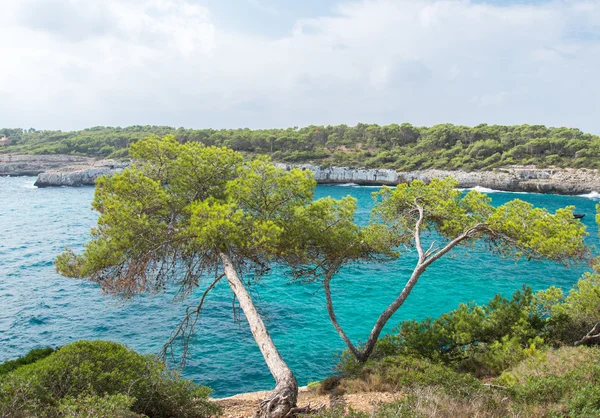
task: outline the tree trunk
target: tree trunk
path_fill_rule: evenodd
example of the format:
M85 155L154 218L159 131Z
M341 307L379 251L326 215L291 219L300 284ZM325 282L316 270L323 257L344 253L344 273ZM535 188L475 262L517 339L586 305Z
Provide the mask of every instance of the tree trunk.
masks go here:
M402 305L416 284L421 275L425 271L425 267L421 264L419 262L409 280L400 294L381 314L377 320L370 334L368 339L363 348L355 358L361 363L366 362L372 354L379 336L387 322L391 317Z
M237 298L250 326L251 331L270 371L276 382L275 388L260 405L254 417L267 418L284 418L296 407L298 392L298 386L296 378L281 356L274 344L249 294L242 281L240 280L229 256L223 253L220 256L224 266L224 271L233 292Z
M574 343L575 346L584 345L588 345L599 344L600 342L600 322L599 322L595 324L595 325L582 339Z

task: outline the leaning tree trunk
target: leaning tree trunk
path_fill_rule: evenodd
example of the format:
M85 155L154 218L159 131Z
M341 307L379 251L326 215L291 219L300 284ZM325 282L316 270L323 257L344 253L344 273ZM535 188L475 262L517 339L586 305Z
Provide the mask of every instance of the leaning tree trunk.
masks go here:
M231 259L228 255L221 253L221 257L224 267L224 271L233 292L237 298L250 326L251 331L270 371L276 382L276 388L261 402L260 407L254 416L264 418L283 418L295 409L298 395L298 386L296 378L281 356L274 344L245 286L238 276Z

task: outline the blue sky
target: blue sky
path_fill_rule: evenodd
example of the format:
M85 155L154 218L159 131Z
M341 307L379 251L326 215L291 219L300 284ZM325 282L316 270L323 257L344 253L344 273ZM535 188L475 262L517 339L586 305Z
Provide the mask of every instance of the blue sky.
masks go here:
M159 124L200 128L260 128L367 122L383 124L409 122L420 126L441 123L467 124L537 124L577 127L587 132L600 133L600 121L596 116L600 103L600 0L513 1L441 0L31 0L1 0L0 5L0 55L0 126L67 130L99 125Z

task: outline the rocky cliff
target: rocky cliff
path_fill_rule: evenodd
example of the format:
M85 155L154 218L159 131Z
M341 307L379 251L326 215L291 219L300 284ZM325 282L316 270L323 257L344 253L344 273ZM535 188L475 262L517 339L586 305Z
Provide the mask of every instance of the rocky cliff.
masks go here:
M600 192L600 173L596 170L574 169L538 169L530 167L510 167L490 171L474 172L439 170L422 170L403 172L387 169L373 169L338 167L323 167L312 165L298 165L276 164L282 168L289 169L296 167L312 171L318 183L355 183L361 185L395 185L419 179L427 182L434 178L451 176L457 179L461 188L481 187L505 191L564 194L570 195L585 194L592 192ZM39 187L93 185L100 175L116 173L127 167L128 163L109 160L95 160L91 158L59 155L38 156L20 155L0 155L0 175L39 175L35 185Z
M72 165L50 170L40 173L34 185L38 187L73 186L79 186L94 185L97 178L107 174L113 174L121 171L130 164L126 162L120 162L112 160L100 160L89 162L85 164Z
M595 191L600 191L600 174L597 170L563 169L539 169L528 167L512 167L499 169L492 171L471 172L429 169L406 172L399 172L387 169L357 169L345 167L334 167L326 168L310 165L299 165L295 167L312 171L318 183L355 183L361 185L394 185L410 182L417 179L427 182L434 178L442 178L451 176L457 179L460 188L482 187L497 190L518 192L551 193L571 195L585 194ZM294 165L278 164L287 169L291 169Z
M78 167L82 169L94 164L94 159L88 157L84 157L65 155L22 155L0 154L0 176L36 176L41 173L51 170L62 170L68 167Z

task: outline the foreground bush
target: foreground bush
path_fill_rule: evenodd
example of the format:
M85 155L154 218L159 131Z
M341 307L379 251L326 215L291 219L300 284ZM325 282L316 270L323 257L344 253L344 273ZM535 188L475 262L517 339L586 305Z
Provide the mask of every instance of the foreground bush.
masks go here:
M442 364L432 362L428 360L399 355L386 357L376 361L370 361L357 373L342 380L340 384L344 391L351 392L378 391L404 391L411 388L436 387L439 391L443 391L454 396L470 396L482 388L481 383L475 378L468 374L459 373Z
M397 391L404 395L400 401L379 407L367 416L384 417L502 417L509 416L532 417L600 417L600 347L573 347L600 319L600 274L584 274L567 294L555 287L534 294L529 287L517 292L509 299L498 296L486 304L461 304L458 308L435 319L402 322L393 334L381 339L371 360L365 364L357 363L349 353L344 354L338 367L340 372L336 386L347 392L378 391ZM323 417L337 417L349 412L332 409L322 413ZM353 411L350 416L364 416Z
M535 294L528 286L514 293L510 299L498 295L486 304L462 304L456 309L434 319L428 318L422 321L411 320L402 322L396 327L395 332L380 339L373 355L374 360L392 356L415 357L446 365L457 371L469 373L477 377L495 377L524 359L540 357L540 349L550 346L572 345L581 339L600 319L600 274L587 273L583 276L566 295L560 288L553 287ZM339 368L343 375L352 376L361 371L364 366L352 360L351 356L343 355Z
M502 374L495 382L508 388L506 392L515 403L515 409L532 416L536 414L576 417L600 417L600 352L599 348L577 347L563 347L556 350L550 350L546 352L544 358L535 360L531 359L524 361Z
M169 371L155 356L141 355L120 344L106 341L80 341L66 346L47 357L34 363L21 367L6 375L0 383L0 417L22 417L37 416L41 417L76 416L101 417L125 417L144 416L160 418L176 417L193 418L208 416L218 411L217 407L208 401L210 389L182 379L175 372Z
M337 388L342 388L341 392L386 391L398 391L400 399L396 402L374 406L372 411L365 413L335 408L320 412L317 417L330 418L346 416L355 418L438 417L464 418L477 416L481 418L520 417L560 417L595 418L600 416L600 349L596 347L562 347L544 349L539 356L527 358L504 372L500 377L485 384L468 374L459 373L440 363L433 363L429 360L397 356L392 356L369 363L363 368L360 375L339 379Z

